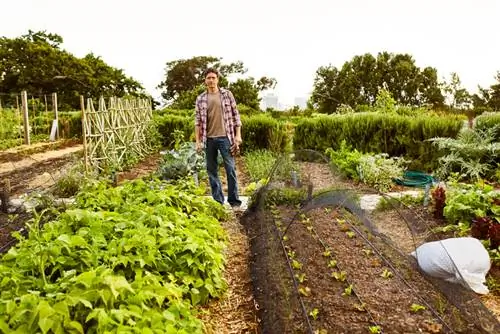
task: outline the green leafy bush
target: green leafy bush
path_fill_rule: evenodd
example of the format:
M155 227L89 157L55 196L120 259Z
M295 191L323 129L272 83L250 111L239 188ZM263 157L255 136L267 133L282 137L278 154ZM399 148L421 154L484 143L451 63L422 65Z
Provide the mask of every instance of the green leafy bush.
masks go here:
M393 185L393 179L402 177L404 172L404 166L406 162L404 159L396 157L390 157L386 154L380 153L375 155L365 154L361 157L359 162L360 180L364 183L382 192L389 191Z
M227 238L219 222L226 214L223 207L214 201L203 197L201 192L190 183L174 185L153 181L136 180L115 188L98 183L84 189L77 197L76 205L42 227L36 221L30 226L28 238L19 237L20 243L3 255L0 270L1 294L0 311L0 331L4 333L182 333L202 333L202 324L195 314L194 306L206 303L210 297L219 297L226 287L222 274L225 263L223 252Z
M246 152L254 150L265 149L269 149L278 152L283 152L289 143L289 135L287 131L287 126L268 116L264 115L258 115L250 117L243 116L241 117L243 126L242 129L242 152Z
M423 116L409 117L392 114L370 113L355 113L353 114L322 116L303 120L296 125L293 139L294 149L311 149L323 152L328 148L339 149L340 145L343 140L354 148L361 152L386 153L392 156L400 156L412 161L412 169L431 169L438 165L439 152L433 149L431 143L425 140L435 137L446 137L455 138L464 124L459 117L451 117Z
M343 139L338 150L333 150L332 148L328 148L326 152L330 157L331 162L336 169L346 177L354 180L359 181L359 166L360 160L363 154L349 145Z
M299 168L297 164L287 155L280 155L267 150L254 150L256 151L247 152L244 156L244 162L251 180L255 182L268 177L270 172L275 165L278 158L280 162L273 176L273 180L280 181L290 180L291 178L292 171L298 172Z
M401 158L395 157L390 157L384 153L375 154L369 153L362 153L354 149L343 140L338 150L329 148L325 151L330 157L331 162L336 169L345 176L356 181L360 181L380 191L387 191L391 189L393 185L393 179L402 177L404 172L404 168L407 161Z
M494 113L486 113L482 115L477 117L475 121L476 122L475 127L475 129L480 130L478 131L484 132L492 128L500 128L500 115L499 111ZM498 142L499 140L500 142L500 131L495 131L495 135L494 140Z
M173 148L176 141L175 131L182 131L184 140L189 140L194 139L194 117L190 117L166 114L162 116L154 116L154 121L161 137L161 142L163 147L168 148Z
M429 140L444 154L439 160L440 164L435 173L444 179L453 173L459 173L459 179L464 179L477 181L482 178L492 179L495 175L497 166L500 161L500 143L495 141L500 125L492 127L488 127L483 130L479 128L472 129L468 128L462 129L456 138L433 138Z

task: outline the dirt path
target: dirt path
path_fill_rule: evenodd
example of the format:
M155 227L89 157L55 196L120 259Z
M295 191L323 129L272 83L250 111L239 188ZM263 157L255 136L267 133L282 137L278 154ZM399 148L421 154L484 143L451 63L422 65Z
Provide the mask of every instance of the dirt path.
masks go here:
M36 153L28 157L18 161L11 162L11 161L0 164L0 175L11 172L15 170L24 169L28 168L36 164L41 163L47 160L63 158L68 155L81 151L84 147L81 145L77 145L75 146L69 147L58 150L49 151L40 153Z
M256 314L256 305L253 297L252 284L249 269L249 246L248 239L236 216L227 222L223 222L223 226L227 231L229 239L226 255L228 261L224 275L224 277L228 283L228 290L222 299L211 302L207 307L203 308L200 317L205 323L207 334L230 334L259 333L258 328L258 322Z

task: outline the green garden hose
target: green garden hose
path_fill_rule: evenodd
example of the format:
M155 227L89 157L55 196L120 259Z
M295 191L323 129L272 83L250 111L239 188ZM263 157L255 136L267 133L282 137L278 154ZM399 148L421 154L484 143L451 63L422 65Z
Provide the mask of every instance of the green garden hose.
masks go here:
M404 178L394 178L393 180L396 184L411 187L418 187L425 188L426 185L434 183L435 179L430 175L421 171L405 171L403 177Z

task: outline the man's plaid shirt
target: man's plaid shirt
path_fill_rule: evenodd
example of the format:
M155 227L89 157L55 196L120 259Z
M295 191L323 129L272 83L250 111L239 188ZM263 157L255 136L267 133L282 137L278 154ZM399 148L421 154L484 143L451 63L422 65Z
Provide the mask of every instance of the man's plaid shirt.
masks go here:
M235 135L235 127L242 125L234 96L231 91L223 88L219 88L221 99L225 129L231 145L233 144ZM207 90L197 97L195 107L195 127L200 126L200 137L204 145L206 143L207 123L208 95Z

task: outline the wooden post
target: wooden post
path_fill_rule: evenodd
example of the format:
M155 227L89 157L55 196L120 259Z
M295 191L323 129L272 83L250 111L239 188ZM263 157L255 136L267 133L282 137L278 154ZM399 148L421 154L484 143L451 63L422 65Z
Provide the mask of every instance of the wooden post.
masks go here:
M81 112L82 132L83 145L84 159L85 171L88 172L88 161L86 133L86 126L85 105L84 98L81 94L80 96Z
M23 115L24 136L24 142L26 145L30 145L30 136L29 127L28 106L28 102L27 93L26 91L22 91L21 96L22 107Z
M59 132L58 113L58 108L57 93L52 93L52 103L54 115L54 118L56 122L56 140L59 139Z

